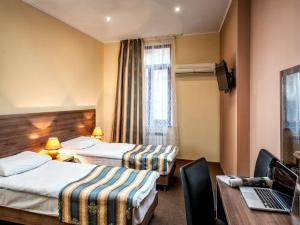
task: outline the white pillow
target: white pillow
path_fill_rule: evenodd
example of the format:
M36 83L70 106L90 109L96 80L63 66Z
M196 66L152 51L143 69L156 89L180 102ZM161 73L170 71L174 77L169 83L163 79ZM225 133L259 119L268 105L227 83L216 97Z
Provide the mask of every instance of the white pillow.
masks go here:
M52 160L50 156L46 155L44 155L29 151L25 151L23 152L12 156L1 158L0 159L0 176L9 176L21 173L36 168L49 161Z
M98 139L90 137L81 136L61 143L62 148L78 150L83 149L89 148L101 142Z

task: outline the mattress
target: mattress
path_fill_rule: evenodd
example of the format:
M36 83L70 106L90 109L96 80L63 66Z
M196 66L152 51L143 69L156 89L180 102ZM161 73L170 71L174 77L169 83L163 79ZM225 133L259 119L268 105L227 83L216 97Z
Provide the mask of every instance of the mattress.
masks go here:
M17 175L6 177L0 177L0 205L2 206L25 210L42 214L54 216L58 216L58 196L61 189L68 184L85 176L96 166L92 165L54 161L50 161L37 168ZM137 192L133 198L133 205L135 208L133 212L133 224L139 224L143 219L150 206L154 199L156 193L156 189L155 185L158 174L152 174L142 188Z
M78 163L87 164L100 165L104 165L121 167L122 165L122 160L120 159L116 159L100 157L92 156L85 156L74 154L70 154L74 157L74 161ZM172 161L168 161L167 171L168 175L175 161L174 160Z
M135 147L135 145L126 143L114 143L100 142L91 147L83 149L76 149L62 148L58 151L62 154L71 155L78 159L83 163L89 163L99 165L107 165L122 166L122 158L123 154ZM168 173L175 160L176 156L178 152L177 146L174 151L170 154L169 154L167 159L168 163ZM95 157L95 159L91 158Z

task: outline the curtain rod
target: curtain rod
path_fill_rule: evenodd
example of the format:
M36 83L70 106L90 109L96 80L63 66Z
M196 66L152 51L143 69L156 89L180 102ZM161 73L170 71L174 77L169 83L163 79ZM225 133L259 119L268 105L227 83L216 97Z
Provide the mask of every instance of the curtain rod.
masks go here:
M142 38L144 41L150 41L163 40L170 39L174 38L174 39L179 36L181 36L184 34L178 34L174 35L169 35L161 36L157 36Z

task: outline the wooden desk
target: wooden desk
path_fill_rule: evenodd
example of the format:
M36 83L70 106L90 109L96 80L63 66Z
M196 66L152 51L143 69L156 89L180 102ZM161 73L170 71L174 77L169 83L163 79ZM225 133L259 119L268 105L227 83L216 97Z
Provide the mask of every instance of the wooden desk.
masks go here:
M217 179L217 217L223 220L223 221L227 221L228 225L300 225L300 219L298 216L280 213L267 212L249 209L246 204L239 190L239 189L229 187L225 184Z

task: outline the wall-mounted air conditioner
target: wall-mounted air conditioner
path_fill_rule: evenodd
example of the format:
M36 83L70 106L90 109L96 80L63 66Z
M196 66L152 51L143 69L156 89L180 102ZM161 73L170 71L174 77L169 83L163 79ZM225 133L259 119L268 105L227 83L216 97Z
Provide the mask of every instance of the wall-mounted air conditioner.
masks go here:
M178 64L175 66L175 70L176 76L185 75L206 75L209 73L210 75L214 75L215 71L215 63L202 63L198 64Z

